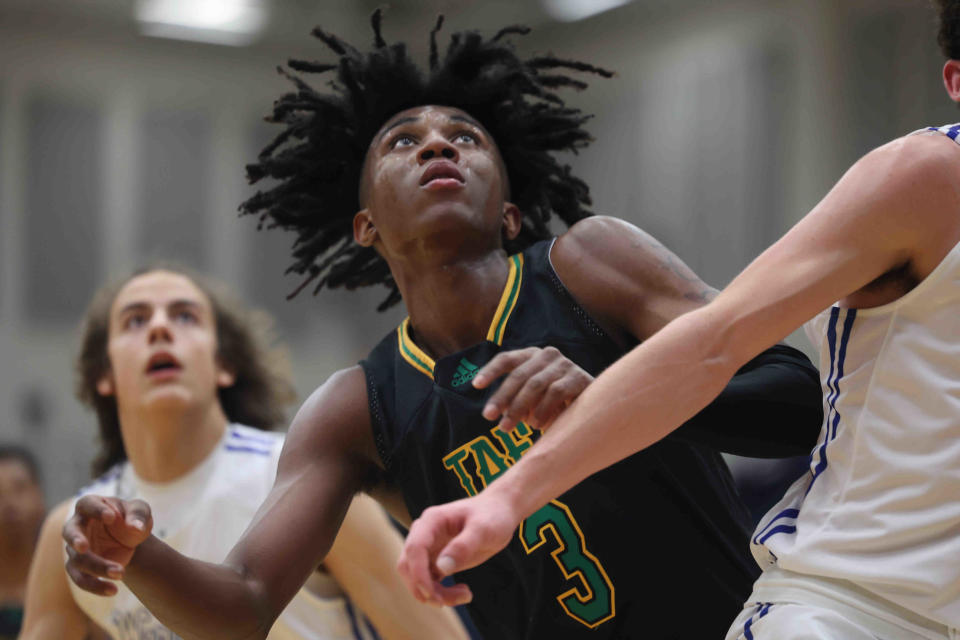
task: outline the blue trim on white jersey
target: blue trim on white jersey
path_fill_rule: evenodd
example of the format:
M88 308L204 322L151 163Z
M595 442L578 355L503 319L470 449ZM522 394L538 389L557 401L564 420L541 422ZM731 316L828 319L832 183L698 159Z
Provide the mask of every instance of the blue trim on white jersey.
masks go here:
M357 612L353 606L349 598L344 597L344 602L347 612L347 616L350 621L352 631L356 640L365 640L359 629Z
M815 481L828 466L827 447L836 437L840 420L840 415L836 408L836 402L839 396L839 383L844 374L844 366L847 347L856 315L856 309L841 310L838 306L830 309L830 316L826 334L830 359L830 366L827 378L828 401L828 410L824 422L822 443L813 450L809 460L812 476L804 494L804 498L808 495ZM779 533L792 534L796 532L796 523L802 503L797 506L783 509L756 532L752 540L753 545L763 545L768 538ZM845 312L843 326L838 347L837 342L837 326L842 312Z
M840 420L840 415L835 405L839 395L839 381L844 375L843 370L847 347L851 331L856 315L856 309L849 309L845 318L842 339L841 337L840 352L838 358L838 374L834 384L835 386L835 392L833 400L833 407L834 415L833 419L831 440L836 438L837 431Z
M823 442L811 453L810 462L813 478L807 488L806 495L812 486L813 482L826 466L826 447L829 440L830 430L829 426L832 413L834 389L833 379L837 368L836 363L837 354L836 347L836 329L839 317L840 308L834 307L830 311L830 317L826 335L830 357L830 365L827 380L827 415L825 416ZM814 456L818 457L817 462L814 466Z
M269 446L276 442L276 438L270 438L269 436L243 433L234 428L229 431L229 437L235 440L246 441Z
M771 529L757 540L757 544L762 544L770 537L776 534L781 533L791 534L796 532L796 524L781 524Z
M789 531L780 528L785 525L779 525L776 529L767 533L767 530L777 521L781 519L795 519L799 514L799 508L786 508L769 521L754 537L753 544L760 544L768 538L769 536L779 532L791 532L795 531L795 526Z
M828 378L828 387L830 391L828 398L828 412L825 424L823 443L818 450L819 458L817 465L813 468L813 475L804 495L808 495L816 480L828 466L827 446L836 436L841 417L836 408L836 402L839 396L839 383L843 376L846 351L856 314L856 309L846 309L843 328L839 346L834 354L834 346L836 342L836 326L839 322L840 308L834 307L831 311L831 323L828 329L828 341L831 351L831 376L833 372L833 361L836 360L836 371L832 381ZM814 459L811 454L811 464Z
M927 131L938 132L945 135L959 144L960 144L960 124L954 124L950 125L946 125L939 127L927 127Z
M747 640L754 640L754 636L751 627L755 621L758 621L768 613L771 607L771 603L760 603L758 606L758 611L748 619L744 626L744 635Z
M229 444L225 446L226 451L246 453L251 453L264 456L269 456L272 452L269 450L264 450L248 446L237 446Z

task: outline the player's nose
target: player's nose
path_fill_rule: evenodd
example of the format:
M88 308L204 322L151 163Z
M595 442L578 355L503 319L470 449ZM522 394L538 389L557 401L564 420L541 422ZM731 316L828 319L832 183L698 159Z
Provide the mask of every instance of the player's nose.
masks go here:
M424 141L418 155L418 160L421 165L431 160L438 158L444 158L452 161L457 162L459 158L459 154L456 148L447 140L441 136L437 135L432 135Z
M147 334L149 343L153 344L159 341L164 341L168 342L172 341L171 321L168 315L163 312L156 312L151 318Z

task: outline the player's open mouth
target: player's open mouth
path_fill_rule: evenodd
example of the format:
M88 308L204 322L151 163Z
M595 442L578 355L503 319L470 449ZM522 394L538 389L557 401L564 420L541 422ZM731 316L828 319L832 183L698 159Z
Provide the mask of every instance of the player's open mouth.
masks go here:
M430 190L443 189L454 189L462 187L464 183L464 177L460 171L453 162L446 160L438 160L429 164L422 174L420 182L420 186Z
M175 375L182 369L182 366L176 358L167 352L157 352L149 360L146 369L147 375L152 378L163 378Z

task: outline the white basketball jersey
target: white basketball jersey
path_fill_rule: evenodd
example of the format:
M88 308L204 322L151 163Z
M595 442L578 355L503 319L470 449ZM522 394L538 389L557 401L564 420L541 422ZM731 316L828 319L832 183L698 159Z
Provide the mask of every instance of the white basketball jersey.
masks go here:
M166 484L150 483L138 478L128 462L118 464L78 495L90 494L143 499L151 506L154 521L153 534L181 553L208 562L221 563L246 528L273 485L283 439L283 435L234 424L229 426L221 442L201 464L183 477ZM376 636L367 622L345 597L320 597L303 588L278 619L268 637L272 640L372 640ZM81 609L116 640L161 640L179 638L155 619L124 584L117 583L118 593L111 597L96 596L80 589L68 580L75 600Z
M893 303L866 309L829 308L806 325L807 333L820 350L820 367L824 400L824 419L819 442L810 457L810 471L792 485L782 500L762 519L751 539L753 554L762 567L771 564L796 572L849 580L883 598L950 627L960 627L960 244L956 245L924 281ZM960 125L936 129L956 140Z

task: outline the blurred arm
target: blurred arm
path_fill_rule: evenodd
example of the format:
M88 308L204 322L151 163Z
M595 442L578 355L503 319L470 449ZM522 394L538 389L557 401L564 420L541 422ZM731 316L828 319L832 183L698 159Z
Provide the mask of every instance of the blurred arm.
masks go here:
M87 636L89 619L76 603L70 590L64 568L63 542L60 533L71 506L71 501L66 501L55 508L47 517L42 528L39 541L33 557L28 578L25 602L25 618L19 638L23 640L46 640L52 638L63 640L84 640Z
M361 494L356 496L344 520L339 533L324 563L340 585L373 623L378 633L386 640L448 640L467 639L468 635L454 610L448 607L438 608L418 602L407 589L396 570L396 564L402 549L402 539L382 510L371 498Z

